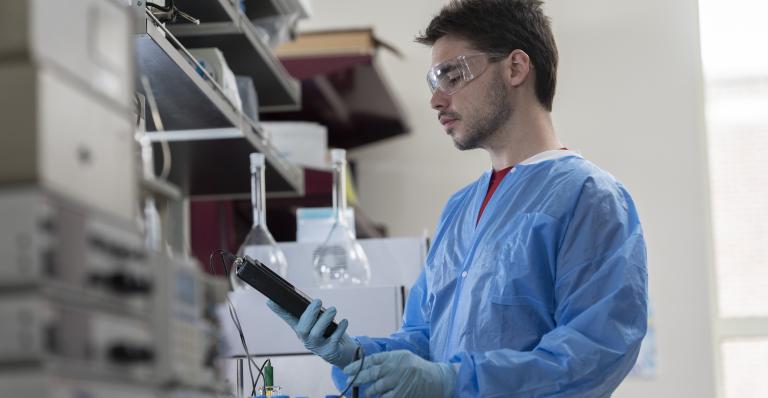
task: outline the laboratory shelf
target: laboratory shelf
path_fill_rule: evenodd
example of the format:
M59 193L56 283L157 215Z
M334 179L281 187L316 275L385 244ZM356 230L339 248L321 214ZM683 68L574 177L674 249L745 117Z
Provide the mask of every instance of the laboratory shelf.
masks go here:
M240 0L185 0L184 2L177 5L181 10L200 20L202 23L219 22L228 22L237 19ZM282 0L243 0L245 10L244 15L250 20L275 16L288 15L295 13L304 13L297 2ZM179 19L179 22L185 22Z
M408 133L410 128L397 98L387 83L385 75L378 65L377 56L379 48L389 49L397 55L398 51L375 37L371 29L350 29L352 30L305 32L296 41L284 44L276 50L279 58L290 74L302 82L302 107L296 111L264 114L262 118L270 120L300 120L316 122L328 128L328 142L329 146L349 149Z
M300 110L264 115L267 120L302 120L316 122L328 127L328 144L333 147L349 149L376 142L408 133L410 129L398 102L386 82L372 55L335 54L320 56L296 57L282 59L289 72L302 81L303 104Z
M306 17L307 15L306 10L300 5L298 0L254 0L245 2L246 14L250 19L261 18L271 16L286 16L294 13L298 13L302 16Z
M216 47L222 52L230 69L237 75L244 75L252 78L258 96L259 112L268 112L297 110L301 103L301 87L298 81L289 74L266 43L262 41L256 28L244 13L225 0L218 0L219 4L233 19L228 21L204 22L199 25L185 24L169 25L169 29L181 42L186 48L197 48Z
M148 77L164 129L158 132L152 117L147 117L147 131L152 142L168 141L171 148L172 165L169 181L179 187L186 196L235 196L249 192L249 178L239 179L235 177L248 173L248 153L256 151L264 153L267 161L267 188L270 193L277 192L281 195L302 195L304 186L302 169L281 157L270 143L262 126L245 115L231 103L222 90L212 79L202 77L198 72L201 68L182 44L148 12L146 33L136 37L138 67L140 75ZM146 95L141 84L137 84L139 91ZM262 76L261 80L269 80L270 76Z
M268 196L302 196L304 192L304 171L286 160L257 134L255 126L248 124L246 129L242 130L231 128L200 130L157 132L150 134L150 138L155 144L157 154L160 141L168 141L172 152L172 167L168 179L179 185L189 196L198 199L241 199L250 197L250 178L249 155L256 148L265 155L268 165L265 178ZM185 167L174 167L180 163Z
M241 117L239 111L224 94L222 90L210 80L201 76L191 62L191 56L187 54L186 50L153 19L147 19L147 34L137 35L136 42L137 60L140 75L147 77L156 100L163 125L165 130L177 130L202 129L237 126ZM147 130L157 130L153 118L147 117ZM137 84L138 90L146 96L143 85Z
M231 21L236 18L235 7L230 0L188 0L176 5L180 10L195 18L199 19L201 23L220 22L226 22ZM188 22L181 18L177 18L177 22L184 24Z

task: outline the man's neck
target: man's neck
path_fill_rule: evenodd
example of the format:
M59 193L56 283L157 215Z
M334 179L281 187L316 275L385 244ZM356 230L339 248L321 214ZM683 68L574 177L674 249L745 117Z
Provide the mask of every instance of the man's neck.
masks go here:
M504 126L503 130L494 136L485 148L489 153L494 170L500 170L517 164L539 153L549 150L564 148L562 144L556 136L549 112L539 107L532 109L519 109L509 124Z

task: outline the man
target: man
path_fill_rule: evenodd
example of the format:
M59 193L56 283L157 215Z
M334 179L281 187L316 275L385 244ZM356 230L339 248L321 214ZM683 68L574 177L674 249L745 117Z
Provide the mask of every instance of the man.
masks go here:
M336 366L333 377L340 387L357 374L355 382L367 388L367 394L388 397L441 397L445 396L488 397L609 397L634 364L646 327L647 278L645 245L637 213L628 192L613 177L564 147L555 134L550 117L556 81L557 52L548 19L543 15L541 1L507 0L458 0L443 8L417 41L432 46L433 65L428 74L432 106L446 132L460 150L479 148L488 151L493 169L448 199L423 271L409 293L402 329L387 338L348 337L346 319L340 322L338 330L327 340L321 335L336 313L333 308L318 318L319 301L313 302L298 320L270 302L270 307L292 326L306 347ZM353 359L358 345L365 354L363 365Z

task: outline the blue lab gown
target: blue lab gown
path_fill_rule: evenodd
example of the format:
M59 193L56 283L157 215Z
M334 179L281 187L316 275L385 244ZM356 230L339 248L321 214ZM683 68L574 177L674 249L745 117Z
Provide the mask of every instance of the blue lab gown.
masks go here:
M634 365L647 326L647 275L645 242L634 204L627 190L609 174L575 154L568 152L558 158L518 165L503 179L476 226L477 214L488 188L490 171L452 196L445 207L422 273L409 292L402 329L387 338L357 337L366 354L405 348L430 361L451 362L457 372L456 395L463 397L608 397ZM332 373L337 386L342 387L347 379L337 367Z

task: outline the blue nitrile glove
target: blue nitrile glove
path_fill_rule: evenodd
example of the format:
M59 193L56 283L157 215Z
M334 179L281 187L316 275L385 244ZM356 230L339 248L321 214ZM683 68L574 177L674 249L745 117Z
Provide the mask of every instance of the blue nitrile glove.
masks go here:
M349 323L345 318L339 322L337 328L331 336L326 338L322 335L338 311L333 307L328 308L321 316L317 317L323 304L319 299L315 299L309 305L299 319L297 319L277 304L270 300L267 301L267 306L293 329L306 348L326 361L341 368L349 364L353 361L358 344L345 333Z
M365 394L369 397L380 395L384 398L396 397L400 398L417 397L421 398L440 397L451 397L454 392L456 374L451 364L430 362L406 350L396 350L396 351L377 353L365 357L363 361L363 367L353 385L372 383L367 389ZM345 367L343 371L351 381L362 363L358 360Z

